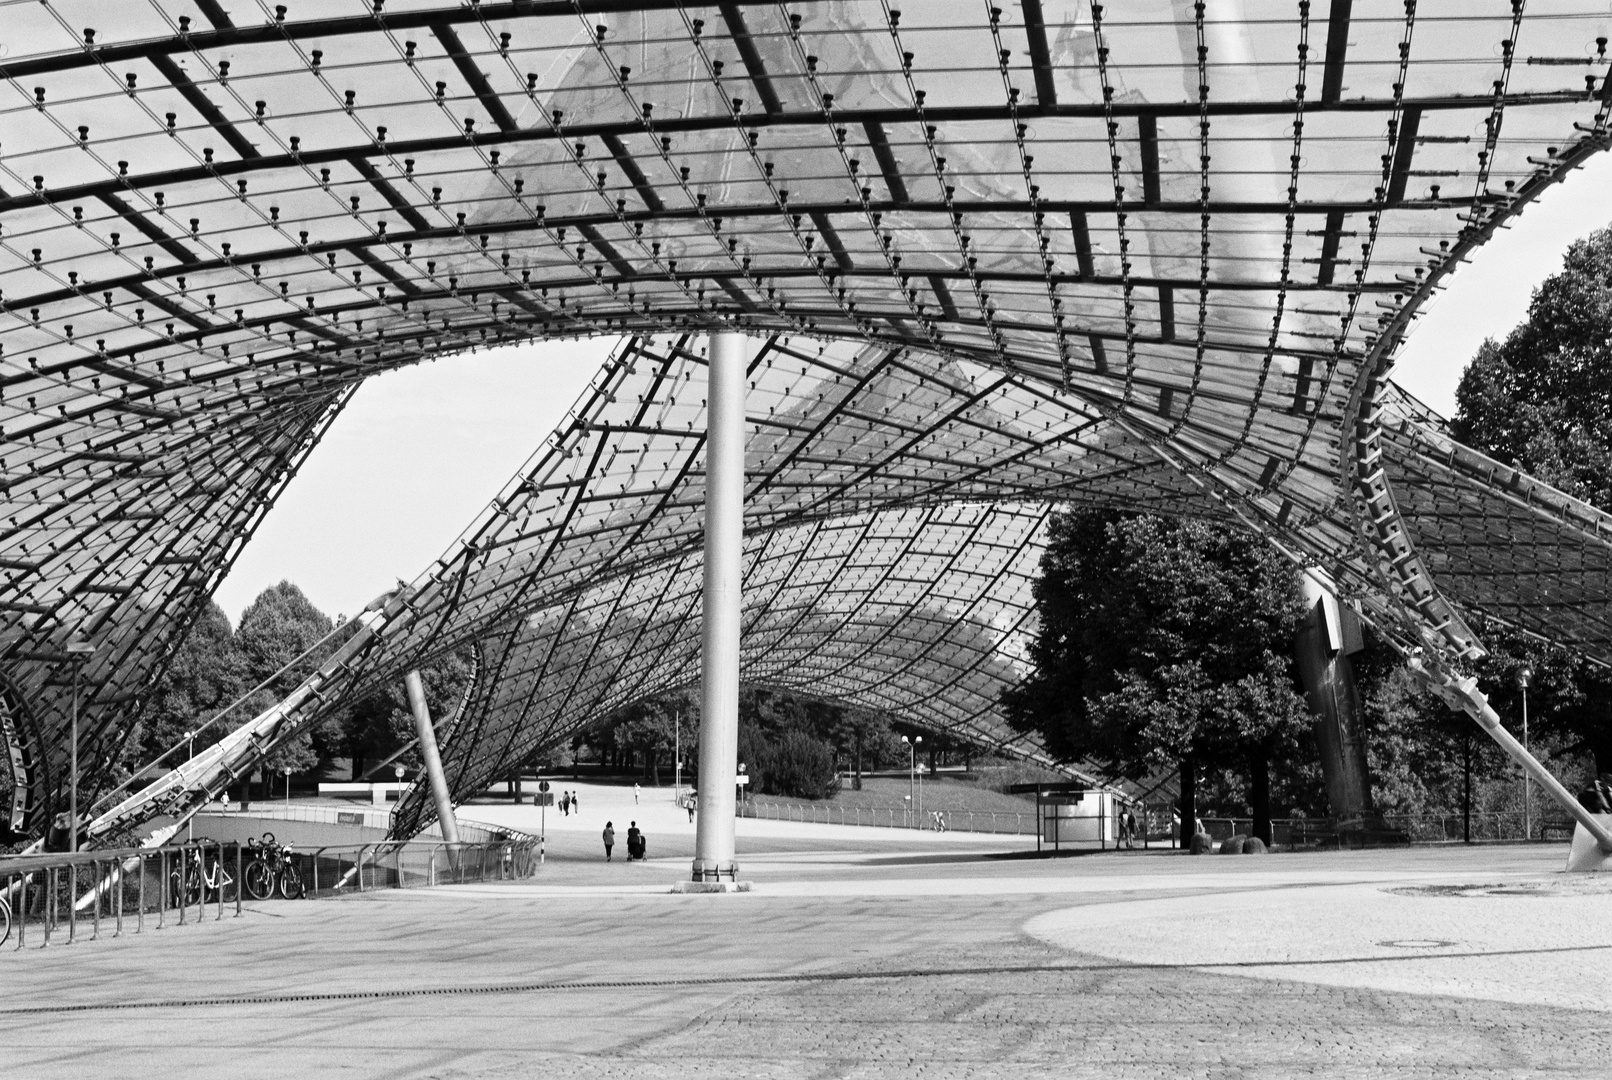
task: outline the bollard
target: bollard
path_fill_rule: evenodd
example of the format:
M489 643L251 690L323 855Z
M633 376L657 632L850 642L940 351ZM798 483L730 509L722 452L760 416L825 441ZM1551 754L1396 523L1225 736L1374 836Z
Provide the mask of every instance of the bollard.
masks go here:
M73 944L76 939L77 862L69 863L68 872L68 944Z
M239 918L243 913L244 881L244 864L243 847L238 841L235 845L236 849L236 865L235 886L236 890L235 917Z

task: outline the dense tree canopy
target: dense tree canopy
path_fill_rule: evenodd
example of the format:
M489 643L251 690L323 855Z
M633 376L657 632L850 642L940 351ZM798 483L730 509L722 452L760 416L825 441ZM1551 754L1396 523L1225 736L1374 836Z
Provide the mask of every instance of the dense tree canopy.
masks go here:
M1501 342L1486 341L1464 372L1457 391L1458 410L1452 426L1455 436L1467 445L1520 468L1574 496L1606 509L1612 507L1612 229L1602 229L1569 246L1562 271L1549 277L1535 290L1526 319Z
M1523 470L1604 510L1612 509L1612 229L1601 229L1569 246L1560 272L1549 277L1535 290L1526 319L1501 342L1486 341L1463 374L1457 393L1458 411L1452 425L1455 436L1476 449ZM1536 671L1531 699L1539 729L1593 755L1600 772L1612 771L1612 676L1567 650L1545 646L1490 621L1480 631L1491 656L1478 667L1482 685L1503 715L1516 715L1521 705L1514 674L1526 662Z
M1035 590L1041 629L1031 649L1032 674L1004 694L1004 709L1016 729L1042 734L1050 750L1065 760L1092 760L1124 776L1139 777L1194 754L1206 762L1308 723L1303 703L1294 690L1289 656L1293 633L1302 612L1294 567L1259 539L1216 524L1079 509L1055 517Z
M858 777L862 768L882 768L907 762L889 716L876 711L847 706L774 689L747 685L740 687L738 758L751 778L751 793L824 798L839 788L841 771ZM585 737L607 764L639 770L646 779L660 784L664 765L671 761L679 720L684 768L691 770L697 764L700 709L697 693L692 689L653 697L615 711Z
M319 610L293 583L283 581L261 593L245 611L237 628L232 630L224 612L211 602L183 639L143 715L137 737L131 741L125 757L131 770L155 759L244 695L239 705L194 739L199 751L290 694L344 639L343 627ZM300 774L350 756L355 775L412 743L415 724L400 680L351 706L334 711L313 729L304 731L277 748L263 764L268 774L277 775L285 768ZM438 724L450 716L460 701L471 674L468 652L447 654L421 666L428 706ZM412 748L398 758L407 767L418 764Z
M1269 816L1267 761L1280 741L1292 741L1308 729L1310 717L1294 685L1290 656L1294 632L1303 611L1295 568L1259 538L1220 524L1079 508L1054 517L1034 592L1041 626L1031 650L1032 672L1002 695L1005 716L1016 729L1039 734L1061 760L1092 762L1132 780L1169 768L1180 768L1184 819L1191 816L1198 771L1219 766L1249 770L1256 816Z
M178 647L173 660L157 684L144 713L137 738L132 741L132 750L139 763L151 760L178 743L251 687L247 665L238 648L227 616L217 604L209 601ZM213 744L243 719L237 715L232 723L220 723L198 735L195 741L197 750Z

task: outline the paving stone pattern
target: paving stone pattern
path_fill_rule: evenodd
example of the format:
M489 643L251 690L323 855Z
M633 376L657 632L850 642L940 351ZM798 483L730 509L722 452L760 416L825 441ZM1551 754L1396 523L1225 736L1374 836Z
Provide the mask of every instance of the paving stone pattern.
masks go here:
M104 942L0 956L0 1037L6 1078L322 1076L476 1080L710 1077L1439 1077L1612 1076L1603 1011L1505 1003L1451 993L1404 993L1111 958L1123 942L1093 941L1089 950L1059 948L1024 931L1030 920L1084 906L1107 915L1116 906L1244 890L1266 900L1282 880L1313 890L1335 880L1411 889L1439 883L1548 881L1561 852L1495 854L1274 857L1246 861L1246 886L1227 879L1225 860L1110 856L1042 862L898 858L873 850L753 856L757 893L720 897L581 891L608 882L653 884L678 876L672 860L645 868L562 867L533 884L374 894L345 900L257 905L246 918ZM1612 963L1608 952L1561 952L1557 977L1570 980L1579 965ZM1267 956L1258 925L1245 927L1250 950ZM1011 879L1014 892L964 891ZM1182 919L1183 945L1194 943L1192 919Z

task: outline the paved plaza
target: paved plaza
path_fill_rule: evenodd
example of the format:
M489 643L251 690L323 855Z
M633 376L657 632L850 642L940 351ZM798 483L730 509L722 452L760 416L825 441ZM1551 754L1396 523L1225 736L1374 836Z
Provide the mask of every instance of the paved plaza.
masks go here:
M1137 852L1037 860L979 840L938 845L864 829L862 839L741 836L740 855L754 893L722 896L670 895L686 857L614 864L564 842L533 881L254 905L242 919L0 957L0 1029L10 1077L433 1077L458 1080L537 1077L968 1077L1612 1076L1605 1031L1612 1003L1612 876L1562 876L1563 845L1229 857Z

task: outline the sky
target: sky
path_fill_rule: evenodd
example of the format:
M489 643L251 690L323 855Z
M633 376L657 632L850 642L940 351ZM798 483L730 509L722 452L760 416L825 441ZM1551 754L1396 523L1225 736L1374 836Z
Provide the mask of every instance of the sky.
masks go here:
M466 354L385 373L364 382L265 518L214 597L234 624L259 592L286 579L294 583L328 616L352 615L401 580L410 581L443 554L521 468L583 392L615 347L615 339L531 344Z
M450 547L556 426L616 345L614 339L524 345L462 355L381 375L365 382L267 516L214 597L233 622L259 592L283 580L295 582L327 615L353 615L399 580L411 580ZM1398 359L1393 379L1442 415L1452 415L1460 372L1486 336L1500 338L1525 317L1533 287L1558 268L1568 243L1612 221L1612 154L1604 154L1548 192L1478 252L1420 317Z

